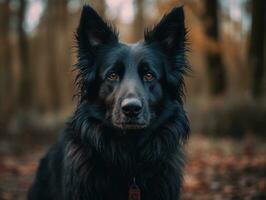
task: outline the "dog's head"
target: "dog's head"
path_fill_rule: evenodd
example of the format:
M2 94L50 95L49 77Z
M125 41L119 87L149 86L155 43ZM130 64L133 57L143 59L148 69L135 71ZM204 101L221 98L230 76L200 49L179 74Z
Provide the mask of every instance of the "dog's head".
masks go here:
M167 110L168 114L176 103L182 104L183 80L183 75L186 69L185 49L185 43L186 31L184 25L184 15L182 7L174 8L171 12L164 16L160 22L151 30L144 33L144 41L134 44L126 44L119 42L117 32L108 24L89 6L85 6L83 9L79 26L77 30L78 62L77 66L79 70L78 82L81 96L81 102L96 109L98 109L90 112L94 118L110 126L123 130L144 129L159 122Z

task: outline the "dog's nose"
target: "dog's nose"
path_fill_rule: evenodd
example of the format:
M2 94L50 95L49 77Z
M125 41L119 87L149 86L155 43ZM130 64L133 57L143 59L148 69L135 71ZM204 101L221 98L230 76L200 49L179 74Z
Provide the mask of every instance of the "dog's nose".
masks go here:
M121 107L124 114L131 117L136 116L141 112L142 108L142 104L140 100L136 98L127 98L123 100L121 104Z

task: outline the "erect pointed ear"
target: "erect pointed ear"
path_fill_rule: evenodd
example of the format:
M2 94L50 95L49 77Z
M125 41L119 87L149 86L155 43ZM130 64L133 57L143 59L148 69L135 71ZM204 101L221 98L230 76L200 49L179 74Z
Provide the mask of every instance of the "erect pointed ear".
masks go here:
M170 65L166 69L167 73L166 74L166 78L171 98L179 100L177 101L182 102L182 96L183 92L184 80L183 74L185 73L189 66L186 59L186 34L187 32L185 28L184 19L184 14L183 7L177 7L172 9L168 14L164 16L158 24L150 31L146 31L144 37L145 35L145 43L149 45L153 45L157 47L161 52L169 58Z
M184 23L184 15L183 6L181 7L176 7L171 10L168 14L164 16L161 20L152 30L148 31L146 31L144 36L145 38L145 42L149 44L154 43L160 45L163 49L164 53L168 55L175 54L179 51L183 51L185 46L186 36L186 31Z
M92 50L92 48L99 46L108 44L113 43L118 41L118 36L116 31L100 17L94 9L87 5L83 7L82 13L81 15L79 27L77 28L76 37L79 50Z

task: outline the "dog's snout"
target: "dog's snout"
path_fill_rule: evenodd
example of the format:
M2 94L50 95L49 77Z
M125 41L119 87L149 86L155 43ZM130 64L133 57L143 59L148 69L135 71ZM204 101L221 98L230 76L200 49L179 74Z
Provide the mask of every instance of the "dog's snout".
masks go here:
M131 117L138 115L141 112L142 108L142 103L139 99L135 98L127 98L123 100L121 104L121 107L124 114Z

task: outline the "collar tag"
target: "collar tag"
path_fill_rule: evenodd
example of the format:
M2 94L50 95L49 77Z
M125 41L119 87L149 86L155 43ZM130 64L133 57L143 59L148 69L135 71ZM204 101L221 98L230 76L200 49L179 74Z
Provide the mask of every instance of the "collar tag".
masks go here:
M135 176L133 179L133 183L134 184L130 185L129 189L129 193L128 200L141 200L141 191L139 187L138 186L135 181Z

